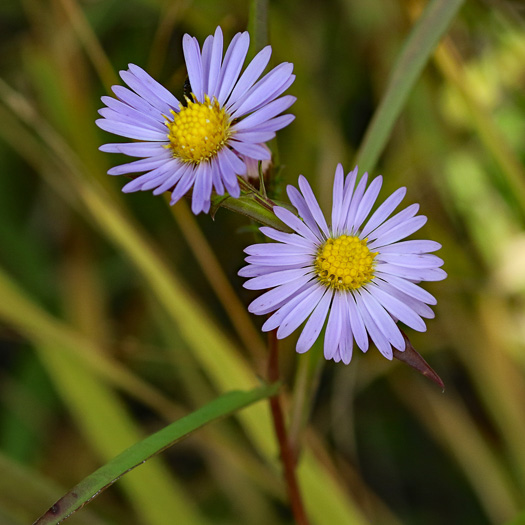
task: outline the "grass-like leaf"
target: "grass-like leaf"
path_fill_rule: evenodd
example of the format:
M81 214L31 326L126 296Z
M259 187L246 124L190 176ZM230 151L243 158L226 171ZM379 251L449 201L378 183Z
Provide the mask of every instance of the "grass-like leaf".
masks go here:
M372 171L391 133L393 127L406 101L409 94L427 62L461 6L464 0L432 0L423 12L405 43L395 64L386 90L367 130L357 155L357 164L364 170Z
M236 391L225 394L203 407L173 423L129 448L87 477L61 498L43 515L33 525L56 525L64 520L99 494L125 474L203 426L211 422L229 415L256 402L273 395L277 392L279 385L275 384L261 387L247 392Z

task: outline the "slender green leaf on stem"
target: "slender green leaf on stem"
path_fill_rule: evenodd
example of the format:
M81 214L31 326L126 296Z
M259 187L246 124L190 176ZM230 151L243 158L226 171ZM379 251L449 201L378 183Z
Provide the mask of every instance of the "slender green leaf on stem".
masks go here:
M229 415L263 399L275 395L279 387L279 383L244 392L237 391L226 393L205 406L169 425L163 429L130 447L86 478L60 499L41 517L33 525L43 525L58 524L95 497L125 474L203 426L218 419Z
M465 0L431 0L428 4L405 43L391 73L387 88L367 130L357 155L357 163L361 169L371 171L375 166L379 157L387 142L393 127L405 103L410 92L439 41L449 26L452 20Z

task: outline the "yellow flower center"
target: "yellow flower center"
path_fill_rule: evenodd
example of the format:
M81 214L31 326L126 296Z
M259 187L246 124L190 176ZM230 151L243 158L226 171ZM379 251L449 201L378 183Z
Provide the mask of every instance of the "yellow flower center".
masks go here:
M318 250L314 265L318 280L323 284L334 289L347 291L357 289L374 278L374 259L378 252L372 253L367 246L366 239L362 240L355 236L347 235L342 235L336 238L329 238Z
M225 144L231 133L229 117L225 110L220 108L219 102L214 98L212 103L206 94L204 103L194 101L186 97L187 106L181 105L178 114L172 110L173 120L166 122L169 131L168 138L170 143L167 147L172 149L174 156L185 162L190 162L196 164L206 161L215 156Z

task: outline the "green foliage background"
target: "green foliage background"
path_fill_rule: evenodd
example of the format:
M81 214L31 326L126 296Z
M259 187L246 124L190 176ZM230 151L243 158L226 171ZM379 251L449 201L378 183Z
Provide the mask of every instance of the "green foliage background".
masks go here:
M429 220L421 235L441 242L448 280L425 286L439 301L426 333L409 333L413 344L444 380L445 393L402 363L385 361L376 350L355 354L350 366L319 360L320 345L304 356L294 354L295 335L281 343L281 361L294 441L303 445L298 473L313 524L517 524L525 521L525 150L525 15L520 1L466 0L404 101L414 63L423 56L423 42L412 41L407 63L397 61L426 2L387 0L281 1L268 3L268 38L273 48L272 64L294 62L297 79L289 92L297 96L294 123L278 134L279 184L296 183L300 172L310 180L325 210L329 210L333 175L338 161L350 172L358 158L361 168L384 176L383 198L401 185L409 187L405 203L419 202ZM121 195L124 178L106 176L106 170L124 159L99 152L97 146L115 139L94 126L101 97L119 80L115 72L135 62L179 96L186 76L180 42L185 31L203 40L221 24L227 40L248 27L250 3L237 0L3 0L0 9L0 524L30 524L68 489L135 442L230 390L255 388L264 372L265 342L258 329L262 320L249 317L244 307L252 297L235 274L242 265L242 249L254 240L254 230L245 219L220 208L213 222L208 216L192 217L185 201L170 209L165 200L147 193ZM207 427L127 475L68 521L73 524L291 524L266 405L259 403L233 417ZM382 110L363 147L364 136L378 107ZM441 13L423 36L432 38ZM388 133L386 147L379 140L382 126ZM266 38L261 24L256 34L259 43Z

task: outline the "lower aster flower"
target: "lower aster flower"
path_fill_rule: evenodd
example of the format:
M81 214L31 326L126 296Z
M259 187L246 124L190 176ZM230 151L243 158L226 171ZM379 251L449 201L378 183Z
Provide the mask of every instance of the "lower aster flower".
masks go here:
M260 227L261 232L278 243L254 244L245 249L247 265L238 274L249 279L243 286L255 290L271 289L249 304L249 312L260 315L273 313L263 325L263 331L277 330L278 339L287 337L306 321L295 348L300 353L308 351L319 336L325 324L324 353L326 358L347 364L351 361L354 341L363 352L367 351L370 339L386 358L393 359L393 348L405 351L405 341L397 323L401 322L418 331L427 330L423 318L434 318L434 313L428 305L436 305L436 298L416 284L422 281L440 281L447 275L440 267L444 261L430 253L442 247L439 243L429 240L402 240L422 228L427 218L417 214L420 205L414 204L390 217L405 195L407 188L401 188L388 197L367 220L381 188L382 176L377 177L367 186L367 173L356 185L357 167L344 178L343 169L339 164L335 175L331 223L329 227L309 184L303 176L299 177L300 193L294 186L288 186L288 195L299 216L282 207L274 207L275 215L295 233L285 233L269 227Z
M98 112L104 117L96 122L103 130L141 142L107 144L101 147L102 151L129 155L141 159L111 169L108 173L112 175L143 173L123 187L124 192L153 190L154 195L172 190L172 205L193 187L192 210L195 214L209 211L212 188L221 195L226 191L235 198L239 197L240 190L236 175L246 175L245 158L264 161L272 157L265 143L274 137L276 131L286 126L295 118L292 114L280 115L295 102L295 97L288 95L280 97L294 81L293 65L289 63L280 64L259 80L270 59L272 47L268 46L260 51L241 74L249 45L249 35L245 32L236 34L223 57L223 35L219 26L214 35L207 38L201 50L196 39L187 34L183 38L183 49L192 93L182 102L138 66L130 64L129 70L120 72L121 77L131 90L121 86L112 86L117 98L101 97L106 106Z

